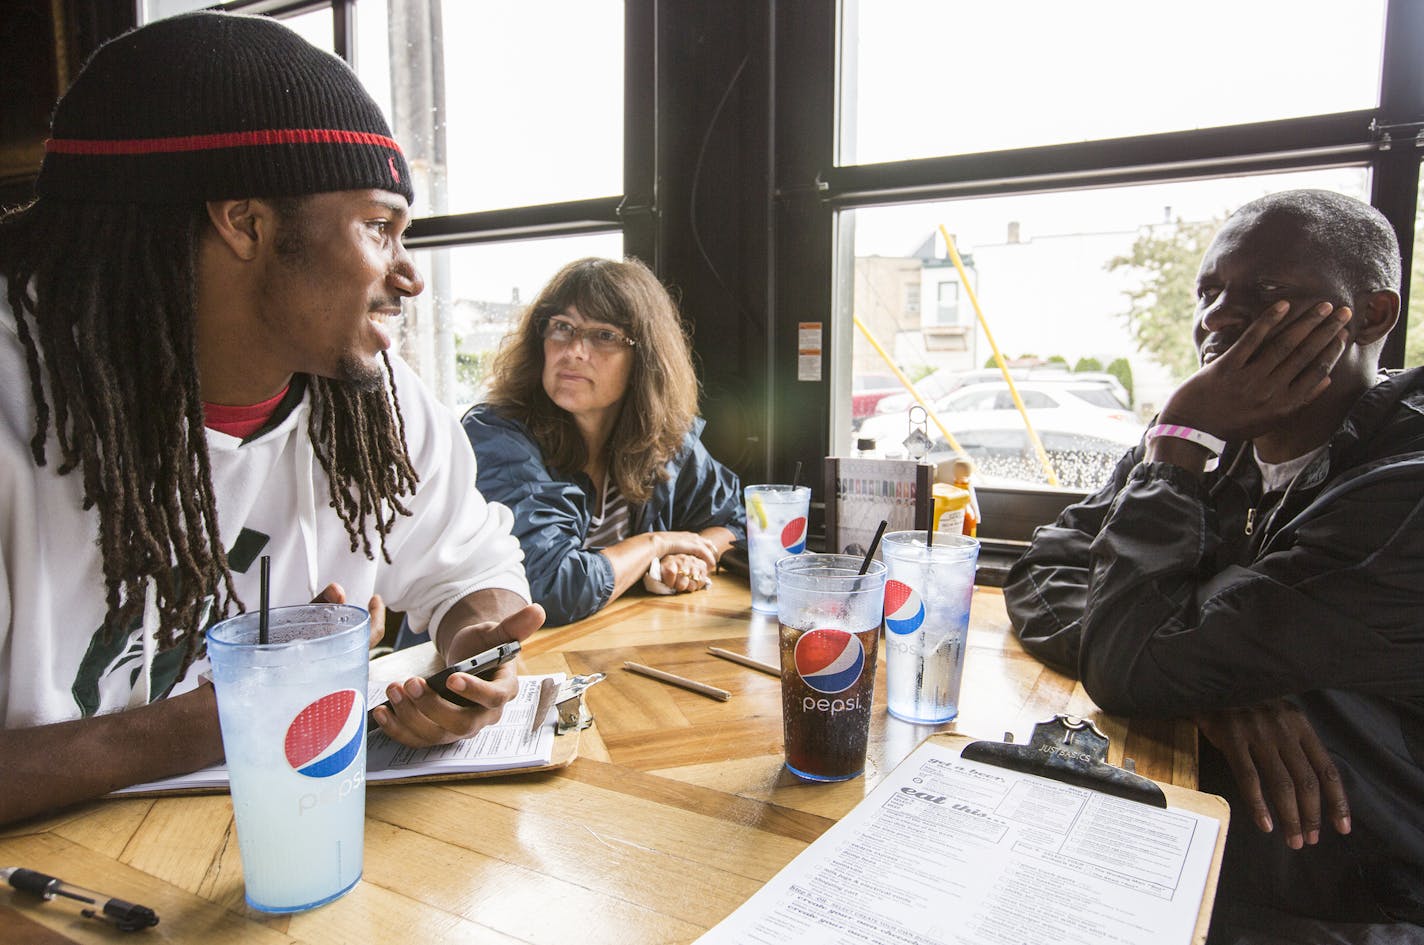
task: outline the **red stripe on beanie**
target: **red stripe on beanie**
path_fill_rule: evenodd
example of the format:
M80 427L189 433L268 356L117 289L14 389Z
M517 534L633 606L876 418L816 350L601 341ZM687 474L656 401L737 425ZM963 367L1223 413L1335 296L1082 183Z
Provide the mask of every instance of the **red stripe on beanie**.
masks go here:
M138 155L201 151L227 148L289 144L362 144L380 146L402 153L396 141L383 135L336 129L275 129L258 131L143 139L109 140L48 139L44 146L48 153L87 155Z

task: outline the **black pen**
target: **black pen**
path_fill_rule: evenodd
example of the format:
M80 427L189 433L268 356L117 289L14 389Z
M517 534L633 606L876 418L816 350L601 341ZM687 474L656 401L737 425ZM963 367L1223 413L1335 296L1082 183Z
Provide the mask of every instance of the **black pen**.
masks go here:
M157 925L160 919L152 909L67 883L59 879L36 871L18 867L0 868L0 879L19 891L47 901L57 898L79 905L81 915L111 924L123 931L134 931Z

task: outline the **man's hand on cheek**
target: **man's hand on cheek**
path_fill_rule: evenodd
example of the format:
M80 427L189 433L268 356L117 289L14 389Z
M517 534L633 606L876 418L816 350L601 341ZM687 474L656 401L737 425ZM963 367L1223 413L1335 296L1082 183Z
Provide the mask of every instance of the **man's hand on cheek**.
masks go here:
M1202 367L1169 397L1160 414L1160 422L1191 427L1228 441L1249 440L1270 431L1328 388L1330 371L1345 349L1350 309L1325 302L1293 305L1280 300L1254 319L1227 350Z

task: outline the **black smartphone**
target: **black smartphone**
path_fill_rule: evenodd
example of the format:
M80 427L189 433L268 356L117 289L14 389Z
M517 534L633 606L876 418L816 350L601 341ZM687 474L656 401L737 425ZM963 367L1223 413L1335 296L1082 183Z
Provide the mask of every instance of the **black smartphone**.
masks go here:
M520 654L521 646L520 641L512 641L492 648L466 660L459 662L425 678L425 682L443 698L456 704L468 707L478 707L476 704L448 690L445 684L450 675L456 673L465 673L476 676L487 681L492 678L499 666L516 658Z
M500 666L516 658L522 649L518 640L496 646L426 677L425 682L441 697L458 705L475 708L480 706L467 699L448 690L445 683L452 673L467 673L486 680L490 680ZM369 728L377 728L374 718L368 714ZM383 702L371 709L387 704Z

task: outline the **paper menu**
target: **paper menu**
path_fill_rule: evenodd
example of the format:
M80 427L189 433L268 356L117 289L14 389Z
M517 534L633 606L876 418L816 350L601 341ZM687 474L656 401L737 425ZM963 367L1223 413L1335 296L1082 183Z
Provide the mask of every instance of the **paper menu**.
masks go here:
M911 945L1025 943L1072 945L1189 943L1195 930L1220 826L1214 818L1185 809L1159 809L1044 778L961 759L953 746L928 741L900 765L863 801L795 859L737 911L697 941L702 945L726 943L832 945L873 942Z
M551 760L555 734L554 713L536 731L531 729L543 676L520 676L517 697L505 705L500 721L483 729L473 737L452 744L422 749L413 749L396 743L377 730L371 734L367 750L367 780L372 781L391 780L433 774L498 770L547 765ZM552 674L557 684L563 684L564 673Z

